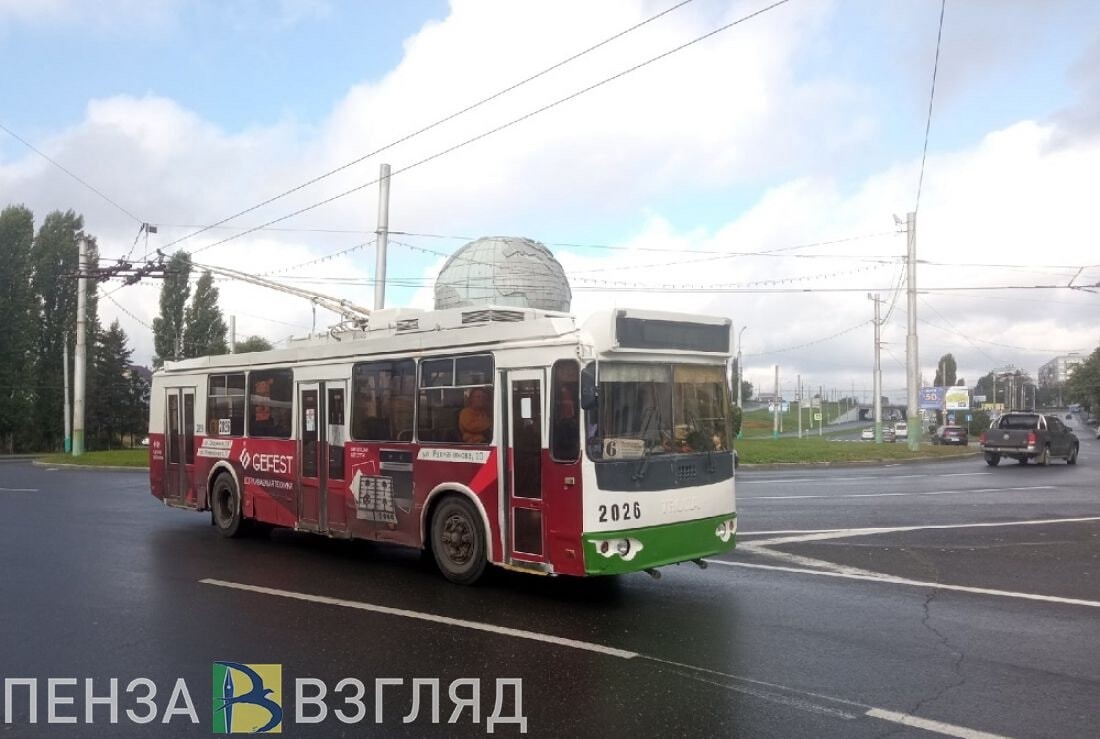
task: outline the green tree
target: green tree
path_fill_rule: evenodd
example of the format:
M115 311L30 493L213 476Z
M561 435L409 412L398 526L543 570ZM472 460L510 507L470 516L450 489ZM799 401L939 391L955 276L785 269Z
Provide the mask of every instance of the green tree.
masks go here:
M257 335L251 335L242 341L236 342L236 352L240 353L266 351L273 349L273 345L266 339Z
M153 321L154 341L154 367L160 367L165 361L183 358L183 343L186 305L190 292L190 282L191 262L189 253L180 251L173 254L166 265L166 273L160 296L160 314Z
M35 351L35 396L32 416L33 434L32 446L42 449L57 449L63 436L63 378L62 367L63 343L69 343L70 364L74 357L77 304L78 240L83 234L83 218L70 211L54 211L47 216L40 227L31 252L32 271L31 286L36 301L37 318L39 325ZM90 280L87 285L86 318L86 338L90 357L98 330L96 283ZM88 237L88 263L94 265L98 260L98 251L94 238ZM96 381L93 364L89 362L86 388L89 395L94 392Z
M208 271L204 271L197 282L190 306L185 310L183 342L183 356L187 358L228 353L227 336L227 328L218 305L218 289L214 287L212 274Z
M1090 355L1087 360L1074 368L1065 385L1065 396L1070 401L1079 403L1095 413L1100 406L1100 348L1096 348Z
M957 365L952 353L947 353L941 357L938 363L934 382L934 386L954 386L957 381Z
M31 287L31 253L34 237L33 213L23 206L11 206L0 212L0 348L0 451L25 450L31 439L31 417L34 389L33 368L37 317L36 304Z
M127 345L127 337L116 319L106 331L99 331L92 355L96 384L93 391L88 394L86 421L88 449L111 448L125 431L126 421L132 413L131 403L130 362L132 351Z

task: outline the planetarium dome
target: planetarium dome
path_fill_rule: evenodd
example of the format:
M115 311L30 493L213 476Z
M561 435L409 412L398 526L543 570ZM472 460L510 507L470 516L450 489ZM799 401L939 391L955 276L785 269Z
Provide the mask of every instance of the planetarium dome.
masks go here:
M571 300L571 291L562 266L544 245L531 239L515 237L483 237L467 244L450 257L441 270L435 284L435 306L436 310L474 306L496 305L568 312Z

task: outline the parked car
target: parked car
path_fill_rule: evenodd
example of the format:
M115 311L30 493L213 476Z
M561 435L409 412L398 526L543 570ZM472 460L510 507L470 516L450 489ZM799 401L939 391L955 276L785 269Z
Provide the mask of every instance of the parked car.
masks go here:
M861 440L874 440L874 427L870 427L862 430L861 435Z
M908 439L908 427L906 422L898 422L894 424L893 430L897 439Z
M895 442L897 438L896 427L884 427L882 431L882 438L884 442Z
M953 445L968 445L968 430L964 427L949 425L944 425L937 428L932 437L932 444Z
M1008 412L992 423L989 429L981 433L980 442L986 463L995 467L1003 456L1011 457L1024 464L1033 459L1043 466L1048 465L1053 457L1064 458L1068 464L1076 464L1079 450L1079 441L1077 436L1065 426L1058 417L1027 412Z

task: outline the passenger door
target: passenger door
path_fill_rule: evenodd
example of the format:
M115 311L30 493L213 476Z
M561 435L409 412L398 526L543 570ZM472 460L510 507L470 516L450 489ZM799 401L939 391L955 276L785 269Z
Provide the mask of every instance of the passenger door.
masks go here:
M544 371L540 369L512 370L501 373L506 394L502 401L503 418L501 439L506 493L506 508L505 537L509 559L540 563L547 562L542 475L543 450L546 445L545 425L543 415Z
M321 384L315 382L298 384L298 402L299 473L298 524L300 528L316 531L322 530L324 497L321 492L325 489L327 477L327 466L324 454L324 440L321 429L324 416L324 401Z
M186 504L192 487L191 483L195 456L194 421L194 409L195 395L194 388L168 388L166 392L165 466L164 495L165 501L178 505Z
M326 527L331 532L347 532L346 482L344 448L348 433L347 427L348 403L347 382L342 381L327 381L323 383L325 416L324 457L326 461L324 505Z

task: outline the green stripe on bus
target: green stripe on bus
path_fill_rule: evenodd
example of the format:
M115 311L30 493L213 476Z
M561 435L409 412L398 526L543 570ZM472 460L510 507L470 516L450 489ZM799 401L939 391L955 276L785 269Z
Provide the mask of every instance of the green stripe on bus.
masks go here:
M736 518L736 514L732 513L698 520L618 531L586 533L582 535L584 550L585 573L589 575L603 575L627 573L721 554L732 550L735 545L735 534L724 543L716 534L716 528L725 521ZM627 538L641 543L641 547L628 561L616 552L615 541ZM607 555L600 552L600 544L603 540L609 542L609 551Z

